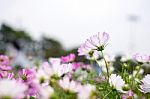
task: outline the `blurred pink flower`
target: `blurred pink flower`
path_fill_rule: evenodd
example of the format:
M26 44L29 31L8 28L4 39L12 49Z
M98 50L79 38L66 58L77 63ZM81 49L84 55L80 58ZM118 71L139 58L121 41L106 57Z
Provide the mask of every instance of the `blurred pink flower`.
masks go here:
M81 68L81 63L77 62L73 62L72 64L73 68L73 70L75 70L79 68L80 66Z
M149 62L150 61L150 57L147 55L142 55L138 53L134 55L133 54L133 59L139 62Z
M36 73L34 69L22 69L19 73L19 75L23 82L28 82L32 81L35 77L36 74L34 73Z
M65 63L69 62L73 62L75 59L75 54L70 54L66 56L62 56L61 59L61 61Z
M36 97L36 99L38 98L39 99L38 97L39 97L41 93L40 94L40 89L41 87L38 83L32 82L31 83L26 85L28 85L28 91L27 89L26 94L27 96L31 96Z
M0 70L4 71L8 71L13 69L12 68L11 66L1 65L0 68Z
M0 74L0 78L13 79L14 75L14 73L10 73L6 71L1 71Z
M132 98L134 95L133 91L131 90L129 90L126 94L122 94L122 99L132 99Z
M5 55L0 55L0 70L5 71L11 70L12 68L12 67L8 65L10 64L9 57Z
M0 55L0 65L5 66L3 65L8 66L10 64L9 57L5 55Z

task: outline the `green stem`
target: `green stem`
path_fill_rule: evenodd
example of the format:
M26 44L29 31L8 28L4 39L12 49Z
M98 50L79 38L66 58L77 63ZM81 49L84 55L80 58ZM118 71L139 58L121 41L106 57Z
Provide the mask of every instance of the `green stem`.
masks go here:
M105 99L112 91L111 89L104 97L103 99Z
M130 81L132 81L131 85L131 89L133 89L134 81L133 69L133 65L132 67L132 80Z
M108 80L109 78L109 70L107 62L102 51L101 50L102 57L104 60L106 66L107 74Z

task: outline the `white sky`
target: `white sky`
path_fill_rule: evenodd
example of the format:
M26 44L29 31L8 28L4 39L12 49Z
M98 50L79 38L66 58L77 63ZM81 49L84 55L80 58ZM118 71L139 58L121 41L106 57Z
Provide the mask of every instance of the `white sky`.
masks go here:
M94 34L98 32L102 32L104 31L110 33L110 38L109 45L107 48L107 53L116 53L120 52L127 53L131 51L143 53L150 53L150 48L149 44L150 40L150 28L149 30L150 22L150 0L0 0L0 23L5 22L10 24L18 28L21 28L27 31L29 31L34 38L39 38L43 33L60 41L64 46L64 47L68 49L73 47L78 46L85 41L85 39ZM129 22L128 17L132 14L139 16L139 20L137 23L133 23Z

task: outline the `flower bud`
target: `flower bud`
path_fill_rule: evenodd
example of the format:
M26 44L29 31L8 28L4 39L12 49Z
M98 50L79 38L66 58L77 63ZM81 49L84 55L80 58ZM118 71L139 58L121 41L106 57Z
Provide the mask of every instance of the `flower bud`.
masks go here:
M128 84L126 84L122 87L123 91L128 91L130 88Z

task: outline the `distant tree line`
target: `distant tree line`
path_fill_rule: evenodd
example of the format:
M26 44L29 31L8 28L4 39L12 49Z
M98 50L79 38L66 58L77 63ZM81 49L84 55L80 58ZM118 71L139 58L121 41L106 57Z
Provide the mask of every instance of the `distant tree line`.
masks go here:
M45 59L48 59L50 57L58 57L69 54L69 53L73 53L77 55L77 48L74 48L70 50L65 50L61 44L61 43L54 39L49 37L43 36L42 36L41 40L33 40L33 38L27 32L23 30L15 29L11 26L7 24L2 24L0 28L0 54L2 54L6 53L7 50L7 46L9 46L9 44L13 45L16 50L25 52L26 55L34 56L35 57L39 56ZM80 61L87 62L87 60L83 57L81 57L77 56L76 61Z

